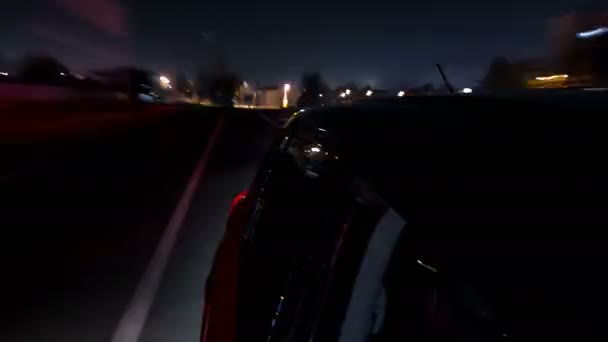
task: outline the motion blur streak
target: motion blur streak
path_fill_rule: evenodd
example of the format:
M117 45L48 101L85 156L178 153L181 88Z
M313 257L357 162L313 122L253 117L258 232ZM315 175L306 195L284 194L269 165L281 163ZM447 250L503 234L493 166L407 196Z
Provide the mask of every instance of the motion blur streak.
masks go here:
M608 33L608 27L602 27L589 31L581 32L577 33L577 37L580 38L590 38L602 35Z
M82 20L94 27L107 33L119 36L127 36L126 12L121 3L115 0L54 0L55 3L71 12Z
M223 117L220 117L200 160L197 165L160 241L158 246L146 270L137 287L133 297L112 338L111 342L135 342L139 341L145 323L159 287L170 256L187 213L191 205L193 197L201 179L223 126Z

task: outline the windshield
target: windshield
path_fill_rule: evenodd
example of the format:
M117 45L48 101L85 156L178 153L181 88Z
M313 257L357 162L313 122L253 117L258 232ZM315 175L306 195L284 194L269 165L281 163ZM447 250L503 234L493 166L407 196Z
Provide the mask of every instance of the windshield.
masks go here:
M434 96L457 96L472 100L490 94L583 93L604 94L608 89L608 2L604 0L416 1L323 1L77 0L2 1L0 9L0 211L2 280L8 289L0 294L3 305L0 334L1 341L196 341L201 335L207 278L213 269L221 268L214 263L234 196L250 188L266 161L265 157L277 139L287 139L279 129L293 113L306 108L346 107L369 100L398 102L421 97L434 101ZM332 133L319 130L310 134L316 139ZM313 145L307 153L322 153L322 145ZM390 171L372 170L382 180Z

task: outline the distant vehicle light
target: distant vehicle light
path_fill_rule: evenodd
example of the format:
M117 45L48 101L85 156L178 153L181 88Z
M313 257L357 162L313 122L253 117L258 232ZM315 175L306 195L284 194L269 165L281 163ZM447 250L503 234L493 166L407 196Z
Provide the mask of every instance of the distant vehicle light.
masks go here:
M342 93L341 92L339 96L343 98L347 97L346 96L346 94L347 93L343 92Z
M397 95L399 97L403 97L405 94L405 92L403 91L399 91Z
M369 97L370 96L374 93L373 92L372 90L368 90L365 95Z
M10 75L6 72L0 72L0 75L4 76L8 76Z
M325 96L323 94L319 94L319 97L323 98L321 97Z
M66 76L66 75L64 72L60 72L61 77L62 76Z
M474 91L470 88L463 88L462 91L462 93L466 94L470 94Z
M345 92L346 95L350 95L351 94L351 90L350 89L346 89Z
M319 153L321 152L321 148L314 146L316 147L311 147L310 150L312 153Z
M577 38L580 38L585 39L594 37L602 35L608 33L608 27L600 27L595 29L587 31L580 32L576 34Z
M566 74L562 74L560 75L541 76L534 78L538 81L548 81L560 79L566 79L570 76Z

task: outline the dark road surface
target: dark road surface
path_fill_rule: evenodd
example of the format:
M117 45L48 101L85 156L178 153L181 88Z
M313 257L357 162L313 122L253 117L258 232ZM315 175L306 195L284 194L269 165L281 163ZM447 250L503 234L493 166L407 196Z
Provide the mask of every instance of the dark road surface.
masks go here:
M232 198L250 184L257 168L272 139L273 130L253 112L198 110L185 110L150 121L126 130L99 135L93 138L68 138L41 143L12 145L4 143L0 148L4 158L0 164L0 226L2 230L1 267L3 288L1 294L0 341L122 341L115 333L130 306L141 280L201 157L206 150L210 155L169 259L141 332L138 341L196 341L199 337L204 285ZM208 142L216 129L219 134L212 147Z

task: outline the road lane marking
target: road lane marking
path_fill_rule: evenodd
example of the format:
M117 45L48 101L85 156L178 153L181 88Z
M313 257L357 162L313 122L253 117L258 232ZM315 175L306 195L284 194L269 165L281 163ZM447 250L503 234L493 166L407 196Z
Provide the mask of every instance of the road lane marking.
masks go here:
M143 275L138 284L134 294L113 335L111 342L138 342L140 338L151 308L159 288L170 257L183 223L191 205L193 197L207 165L222 128L223 124L223 116L220 116L206 147L192 174L184 191L176 207L157 247Z

